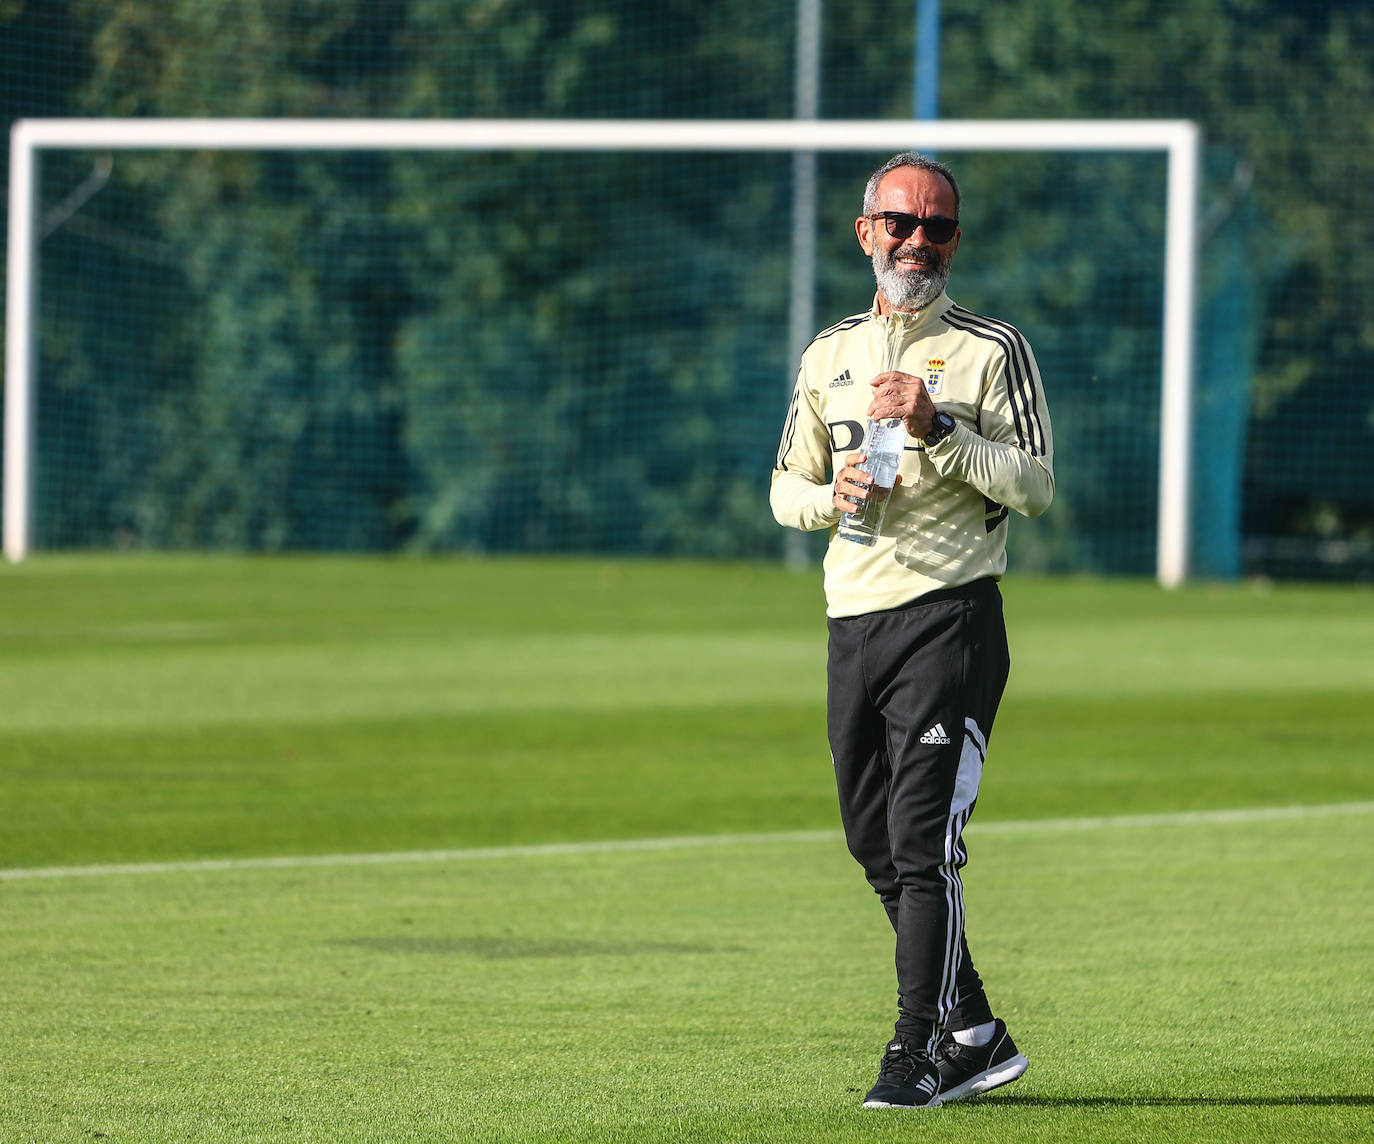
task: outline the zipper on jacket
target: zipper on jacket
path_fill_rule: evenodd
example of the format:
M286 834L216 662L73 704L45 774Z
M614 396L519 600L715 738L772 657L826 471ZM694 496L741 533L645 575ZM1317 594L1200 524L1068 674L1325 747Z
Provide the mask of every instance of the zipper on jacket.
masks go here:
M908 337L925 312L913 313L902 311L894 311L887 315L879 317L884 326L885 344L882 357L883 365L882 372L892 372L897 370Z

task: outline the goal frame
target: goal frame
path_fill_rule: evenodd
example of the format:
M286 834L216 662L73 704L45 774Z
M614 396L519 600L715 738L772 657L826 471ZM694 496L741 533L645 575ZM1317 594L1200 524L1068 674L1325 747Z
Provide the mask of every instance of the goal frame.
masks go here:
M1164 587L1178 586L1189 576L1195 301L1201 137L1197 124L1187 120L701 120L361 119L74 118L17 120L11 130L6 313L3 552L10 562L22 561L31 549L32 448L37 376L39 157L44 149L114 150L655 151L742 152L970 151L1161 152L1167 157L1156 577Z

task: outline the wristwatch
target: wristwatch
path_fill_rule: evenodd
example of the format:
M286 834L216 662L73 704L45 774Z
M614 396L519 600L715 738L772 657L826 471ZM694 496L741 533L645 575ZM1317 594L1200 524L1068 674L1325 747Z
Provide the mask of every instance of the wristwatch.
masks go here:
M923 438L924 445L928 447L935 445L950 435L956 429L956 421L951 415L943 411L937 411L932 418L932 426L929 432Z

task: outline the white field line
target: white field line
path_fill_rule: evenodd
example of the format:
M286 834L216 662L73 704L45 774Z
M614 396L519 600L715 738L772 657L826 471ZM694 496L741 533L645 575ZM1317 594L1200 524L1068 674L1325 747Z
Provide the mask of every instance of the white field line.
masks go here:
M463 862L584 855L664 851L737 846L836 843L842 841L839 830L809 830L652 838L373 853L213 859L116 864L0 869L0 882L28 880L277 869L322 868L420 863ZM1003 821L969 825L968 832L975 836L1171 827L1188 827L1351 816L1374 814L1374 800L1344 803L1194 811L1148 814Z

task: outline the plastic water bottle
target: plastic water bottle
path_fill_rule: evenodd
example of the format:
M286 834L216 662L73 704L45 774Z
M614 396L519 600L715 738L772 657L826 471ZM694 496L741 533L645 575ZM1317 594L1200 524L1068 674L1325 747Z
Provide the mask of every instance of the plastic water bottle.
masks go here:
M872 547L881 530L891 492L895 485L899 467L908 436L905 422L901 417L881 420L869 420L862 449L867 458L857 468L874 476L868 497L857 504L855 509L842 515L837 533L842 539Z

